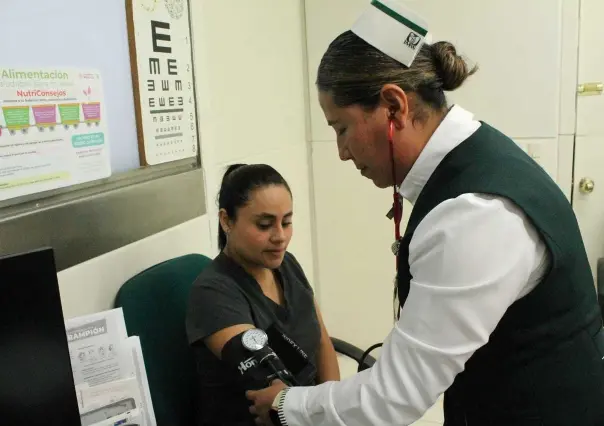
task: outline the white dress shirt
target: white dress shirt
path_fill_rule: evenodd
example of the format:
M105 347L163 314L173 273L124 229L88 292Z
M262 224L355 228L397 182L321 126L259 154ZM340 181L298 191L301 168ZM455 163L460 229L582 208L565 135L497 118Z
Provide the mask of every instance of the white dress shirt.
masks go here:
M490 335L510 305L533 290L540 281L548 266L550 256L536 230L520 209L508 199L484 194L465 194L437 205L418 225L410 243L409 262L412 278L409 293L399 319L385 341L379 358L373 367L340 382L330 382L314 387L295 387L288 390L282 411L289 426L323 425L327 426L410 425L421 417L451 385L475 351L487 343ZM453 106L430 140L400 187L401 194L413 204L438 165L449 152L474 133L481 125L471 114L458 106Z

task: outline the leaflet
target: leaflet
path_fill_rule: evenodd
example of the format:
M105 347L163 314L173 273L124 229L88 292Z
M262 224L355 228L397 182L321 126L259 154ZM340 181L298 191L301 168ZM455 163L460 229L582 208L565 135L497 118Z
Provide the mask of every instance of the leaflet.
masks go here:
M134 365L134 371L137 381L139 389L139 394L143 397L137 402L137 406L141 408L141 414L144 419L144 424L148 426L156 426L156 422L147 375L144 362L141 344L138 336L132 336L127 339L126 344L131 354Z
M87 425L114 424L105 422L120 416L119 423L124 415L130 416L136 411L136 424L142 426L157 426L139 336L133 336L128 338L122 308L111 310L67 320L66 327L72 366L82 423Z
M66 321L66 327L74 381L76 385L86 384L92 386L128 377L132 369L132 362L128 352L121 347L122 343L128 337L122 310L120 308L71 319Z
M87 385L80 386L78 390L79 398L81 401L80 412L84 413L122 401L131 398L135 401L135 407L139 407L142 399L140 392L140 387L136 377L131 377L126 379L109 382L91 387Z
M91 424L90 426L114 426L118 425L131 426L143 426L144 424L143 416L140 409L134 409L123 414L111 417L105 420L99 421L101 422Z

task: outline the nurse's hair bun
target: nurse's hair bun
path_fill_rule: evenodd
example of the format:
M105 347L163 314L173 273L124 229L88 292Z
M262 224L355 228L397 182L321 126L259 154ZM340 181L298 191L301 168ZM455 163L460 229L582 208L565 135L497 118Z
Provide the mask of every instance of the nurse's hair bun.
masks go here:
M465 59L458 54L454 45L446 41L440 41L431 45L432 54L437 75L442 82L442 89L446 91L452 91L460 87L466 79L477 71L477 67L470 68Z

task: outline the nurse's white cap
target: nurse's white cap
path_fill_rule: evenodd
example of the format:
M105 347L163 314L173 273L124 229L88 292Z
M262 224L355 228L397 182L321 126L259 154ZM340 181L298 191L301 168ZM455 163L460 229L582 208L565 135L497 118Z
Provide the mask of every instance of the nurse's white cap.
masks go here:
M431 42L431 35L429 34L426 21L408 8L399 0L372 0L366 11L360 16L351 29L355 34L377 49L408 67L412 64L423 44Z

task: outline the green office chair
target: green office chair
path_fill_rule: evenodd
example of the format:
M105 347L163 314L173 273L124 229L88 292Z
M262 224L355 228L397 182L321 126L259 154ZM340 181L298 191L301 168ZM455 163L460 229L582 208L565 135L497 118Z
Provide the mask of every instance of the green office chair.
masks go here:
M196 370L193 356L188 344L185 326L186 307L190 289L195 279L212 260L200 254L189 254L163 262L140 273L129 280L123 285L116 296L115 307L121 307L124 314L128 334L140 337L154 410L158 426L187 426L194 425L195 382Z
M212 260L200 254L190 254L163 262L144 271L132 278L123 285L116 296L115 306L123 309L128 334L140 337L154 410L158 426L194 426L196 387L196 369L192 351L188 344L185 326L187 299L194 280ZM365 354L358 348L342 340L332 338L336 351L362 364L359 369L369 368L375 362L374 358Z

